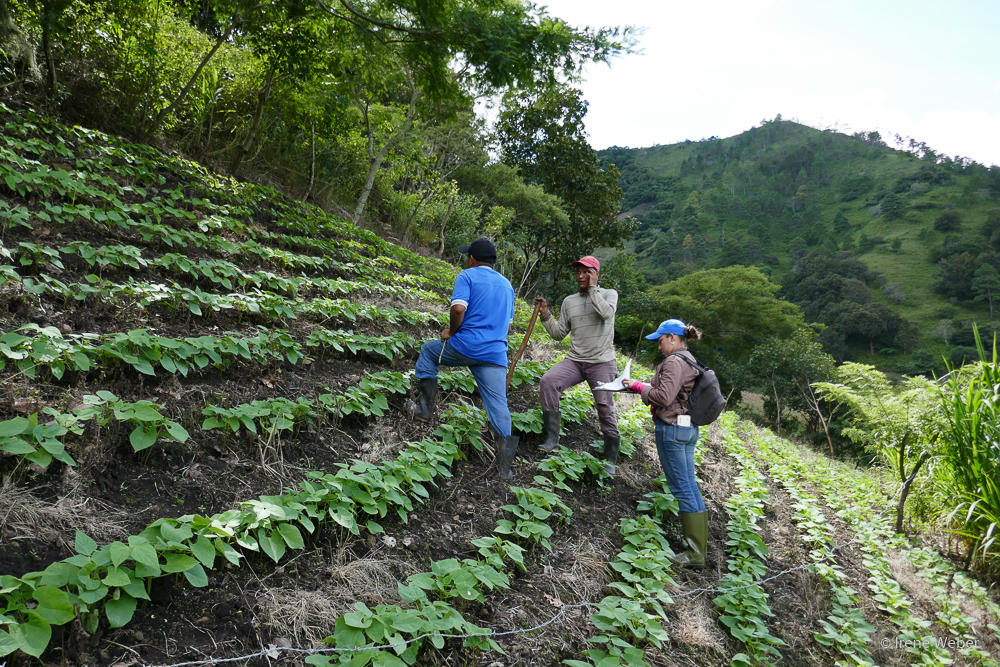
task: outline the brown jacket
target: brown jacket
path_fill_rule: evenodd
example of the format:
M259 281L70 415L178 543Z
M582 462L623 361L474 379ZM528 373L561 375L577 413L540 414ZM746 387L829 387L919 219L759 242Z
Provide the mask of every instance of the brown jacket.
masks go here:
M677 415L687 414L687 400L691 393L697 377L697 371L677 356L681 354L696 362L695 358L687 349L683 349L665 358L657 368L652 382L643 389L641 396L644 403L653 406L653 418L669 424L675 424Z

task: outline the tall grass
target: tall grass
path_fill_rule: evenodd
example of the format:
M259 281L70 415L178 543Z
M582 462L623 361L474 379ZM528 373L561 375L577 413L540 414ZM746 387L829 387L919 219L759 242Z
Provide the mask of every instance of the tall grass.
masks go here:
M948 382L940 389L943 411L940 439L944 457L951 467L954 497L959 501L950 516L960 522L957 532L970 540L969 557L984 561L987 565L1000 563L1000 545L997 540L1000 517L1000 366L997 354L997 342L994 336L992 354L988 359L977 329L975 336L980 362L951 371Z

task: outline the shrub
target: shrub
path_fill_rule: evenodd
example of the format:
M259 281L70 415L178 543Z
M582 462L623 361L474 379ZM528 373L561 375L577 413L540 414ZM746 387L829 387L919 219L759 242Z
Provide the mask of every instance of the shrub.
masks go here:
M951 210L945 210L935 220L934 225L934 229L938 231L947 232L958 230L962 223L961 215L957 211Z

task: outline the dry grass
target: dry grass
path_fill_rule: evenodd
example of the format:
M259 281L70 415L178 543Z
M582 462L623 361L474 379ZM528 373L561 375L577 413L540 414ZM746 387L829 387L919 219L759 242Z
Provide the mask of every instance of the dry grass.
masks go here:
M127 534L123 524L116 520L121 514L102 504L98 514L97 501L92 498L87 499L65 496L54 504L42 501L33 496L27 488L18 488L10 478L5 478L0 486L0 534L5 535L7 540L38 539L51 543L59 542L70 548L72 540L71 536L77 529L82 531L100 542L106 542L124 538Z
M260 595L266 602L262 605L265 621L272 626L275 637L293 637L298 641L305 641L316 647L323 645L322 640L333 632L336 619L343 614L353 611L355 602L361 601L370 606L398 603L396 572L414 570L409 564L393 559L379 558L377 551L364 558L357 559L345 550L338 554L337 562L331 563L329 585L321 590L286 589L280 588L265 589Z
M725 639L718 627L716 620L716 615L703 598L686 598L684 602L672 610L676 613L678 618L670 624L669 630L673 638L686 645L708 648L724 655L726 650Z
M610 580L612 573L608 562L614 558L616 550L615 545L606 538L581 538L579 543L572 546L573 560L573 565L570 569L559 576L559 582L570 586L574 596L581 600L590 600L597 599L604 588Z

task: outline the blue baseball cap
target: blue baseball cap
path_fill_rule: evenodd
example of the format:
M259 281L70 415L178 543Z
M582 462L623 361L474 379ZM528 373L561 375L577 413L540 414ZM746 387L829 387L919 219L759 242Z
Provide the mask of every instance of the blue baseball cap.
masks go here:
M683 321L676 319L670 319L661 323L655 332L645 337L649 340L657 340L665 334L673 334L684 337L686 326Z

